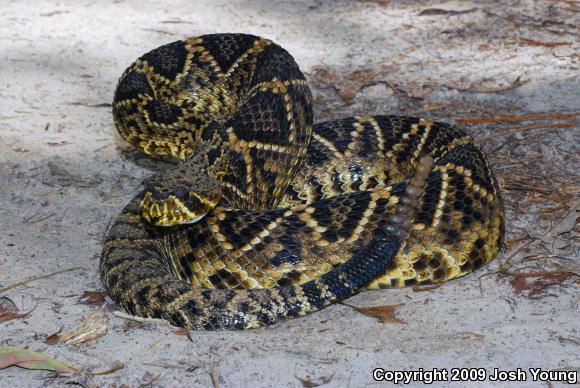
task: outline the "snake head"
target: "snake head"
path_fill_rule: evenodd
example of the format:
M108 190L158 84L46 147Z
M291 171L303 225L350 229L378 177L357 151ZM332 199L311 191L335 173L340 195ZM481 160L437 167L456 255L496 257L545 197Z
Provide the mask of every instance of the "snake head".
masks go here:
M221 197L221 191L219 182L208 175L204 171L194 167L189 163L184 163L173 169L155 175L147 181L140 207L143 218L154 226L170 226L195 223L201 219L210 211L216 207Z

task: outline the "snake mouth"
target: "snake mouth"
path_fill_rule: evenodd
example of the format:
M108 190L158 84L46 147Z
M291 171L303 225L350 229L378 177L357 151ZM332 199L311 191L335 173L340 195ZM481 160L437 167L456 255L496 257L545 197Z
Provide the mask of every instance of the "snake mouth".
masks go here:
M180 199L173 195L168 196L165 200L154 200L151 192L147 192L140 204L142 215L146 221L155 226L173 226L183 224L191 224L199 221L211 210L209 206L202 206L192 212Z

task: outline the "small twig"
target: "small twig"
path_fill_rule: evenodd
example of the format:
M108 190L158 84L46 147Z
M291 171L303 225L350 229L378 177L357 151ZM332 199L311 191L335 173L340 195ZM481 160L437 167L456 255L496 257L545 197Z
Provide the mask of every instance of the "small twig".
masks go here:
M561 2L569 4L576 4L580 5L580 0L550 0L548 1L555 2Z
M503 186L503 189L509 191L525 191L534 192L546 195L552 194L553 190L549 189L532 185L527 185L517 181L513 183L508 183Z
M442 286L441 282L436 284L420 285L414 285L412 288L413 291L416 292L428 291L436 289Z
M489 155L493 154L501 149L507 145L511 140L511 136L508 136L508 138L495 148L488 152L486 153ZM484 138L480 140L478 141L482 143L483 143L488 140L489 140L489 136L488 138Z
M527 278L534 277L543 277L547 275L552 275L569 274L573 276L580 277L580 269L572 269L558 270L538 272L516 272L517 268L514 272L506 272L505 275L512 276L518 276Z
M120 318L129 320L141 323L154 323L161 324L168 327L172 329L178 330L182 328L171 325L168 321L164 319L154 318L147 318L131 315L121 311L114 311L112 314Z
M30 277L25 279L21 281L18 281L8 286L1 288L0 289L0 293L3 293L7 291L22 285L35 281L44 279L60 274L67 272L76 270L83 269L82 267L75 267L67 269L48 274L44 275Z
M559 46L572 45L572 42L567 42L562 41L558 42L548 42L525 38L520 38L518 42L528 45L540 46L555 47Z
M492 117L470 117L458 118L456 121L460 123L479 123L502 122L513 122L530 121L534 121L550 119L559 119L574 118L580 114L580 112L572 112L574 113L554 114L526 115L508 115Z
M33 219L36 217L36 214L24 220L27 223L32 224L40 222L45 220L56 215L54 212L52 212L47 215L37 219Z
M368 1L381 5L383 5L384 6L389 4L390 2L390 0L365 0Z
M118 361L117 361L115 365L111 368L103 371L93 372L89 372L85 371L81 372L86 375L94 376L101 375L106 375L111 374L119 370L124 368L125 366L122 362Z
M95 153L100 151L110 146L108 145L104 145L102 146L92 152L96 152Z
M166 35L177 35L177 34L173 32L156 29L146 28L141 28L142 31L146 31L153 32Z
M495 93L513 90L529 82L529 79L523 80L518 76L513 82L508 85L504 86L496 87L483 87L485 86L478 87L471 89L466 90L468 91L473 91L481 93Z
M186 367L184 366L177 365L165 363L142 363L142 365L146 366L150 366L163 368L174 369L186 369Z
M68 105L77 106L82 106L94 108L108 108L112 107L112 104L110 103L95 103L97 104L86 103L79 101L74 101L76 102L72 102L68 103Z
M570 120L570 121L554 123L546 123L532 124L516 127L508 128L507 131L518 132L522 132L530 129L543 128L565 128L572 127L576 125L576 120Z
M159 23L166 24L195 24L193 23L188 21L178 20L180 19L176 19L172 20L164 20Z
M515 132L524 132L531 129L544 128L568 128L573 127L577 124L575 120L570 121L554 123L546 123L532 124L516 127L508 128L504 131L484 138L479 141L483 143L492 139L503 136L510 132L514 133Z

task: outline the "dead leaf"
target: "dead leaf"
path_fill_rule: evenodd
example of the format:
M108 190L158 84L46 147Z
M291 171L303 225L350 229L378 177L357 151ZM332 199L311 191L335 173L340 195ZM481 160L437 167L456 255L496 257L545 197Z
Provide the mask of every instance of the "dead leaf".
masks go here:
M382 306L362 307L358 307L344 303L342 304L352 308L356 311L365 315L375 318L384 323L396 323L401 324L406 323L402 319L395 316L395 312L401 307L405 305L403 304L390 305Z
M26 349L9 346L0 346L0 370L12 366L16 366L28 369L36 369L52 371L56 373L74 373L78 370L63 362L52 358L42 353Z
M310 75L310 79L313 85L320 89L329 88L333 89L345 103L351 102L362 89L377 85L384 85L395 91L403 93L410 98L422 100L430 93L429 85L422 83L414 83L410 82L400 86L396 81L389 80L392 68L384 65L376 67L362 67L346 73L340 73L326 66L314 66Z
M181 329L175 330L174 333L175 334L179 336L183 336L187 337L190 342L193 342L190 332L188 329L183 328Z
M147 380L142 384L138 387L145 387L153 385L161 376L161 373L159 372L152 374L148 372L147 372L146 376Z
M451 15L467 13L475 10L481 8L481 5L474 3L470 1L459 1L456 0L428 6L421 8L419 14L420 16L427 15L438 15L451 14Z
M371 86L381 82L377 77L379 75L375 69L369 68L363 68L355 70L343 76L327 66L313 66L311 77L313 83L321 88L330 88L334 89L340 98L345 102L349 102L356 97L356 94L363 88Z
M327 384L331 381L334 375L334 372L332 375L328 376L323 376L319 378L313 378L310 376L306 376L306 378L301 378L297 376L295 376L301 383L303 387L308 388L312 388Z
M52 345L53 343L60 342L77 346L85 343L94 341L107 333L108 327L108 320L104 313L100 311L87 315L74 329L64 331L60 331L48 337L45 341L50 339Z
M538 272L517 273L514 278L510 283L516 294L520 294L525 291L529 291L527 295L528 298L540 293L550 286L561 284L569 278L574 277L580 277L577 270L558 270L554 271ZM527 280L532 278L536 279L532 281Z
M34 309L24 313L19 313L17 308L13 301L6 297L2 297L0 300L0 322L4 322L25 317L31 313Z
M50 335L45 338L44 343L48 344L49 345L54 345L58 343L59 341L59 336L62 331L62 327L60 330Z
M485 338L485 335L477 333L471 332L458 332L450 336L450 338L471 339L481 341Z
M106 296L106 291L84 291L82 296L80 298L80 303L85 304L100 304L104 303Z

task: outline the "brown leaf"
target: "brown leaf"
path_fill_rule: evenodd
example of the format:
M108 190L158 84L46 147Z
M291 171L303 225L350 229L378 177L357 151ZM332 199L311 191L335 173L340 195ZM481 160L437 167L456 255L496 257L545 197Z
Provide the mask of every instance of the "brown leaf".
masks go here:
M357 93L358 93L358 90L346 89L338 89L337 93L342 100L346 102L347 102L355 98Z
M106 291L84 291L82 296L80 298L80 303L85 304L100 304L104 303L106 296Z
M327 66L314 66L312 70L311 79L313 84L322 88L330 88L334 89L341 99L345 102L351 101L362 88L377 84L381 80L377 80L378 75L376 70L371 68L363 68L355 70L343 76Z
M342 77L335 71L331 69L327 66L318 65L313 67L311 74L311 79L313 83L320 87L324 87L331 86L341 81Z
M561 284L569 278L574 277L580 277L578 274L578 270L558 270L554 271L539 272L517 273L514 278L510 283L516 294L520 294L525 291L529 291L526 297L531 297L542 292L547 288L554 285ZM532 281L527 280L532 278L536 279Z
M401 307L405 304L399 304L382 306L362 307L358 307L344 303L342 304L352 308L356 311L365 315L375 318L384 323L396 323L401 324L406 323L402 319L395 316L395 312Z
M44 342L49 345L54 345L58 343L60 338L59 336L62 331L62 327L60 330L52 334L45 338Z
M34 309L24 313L19 313L17 308L13 301L6 297L2 297L0 300L0 322L4 322L25 317L31 313Z
M175 330L174 333L175 334L179 336L183 336L187 337L190 342L193 342L190 332L188 329L183 328L181 329Z

